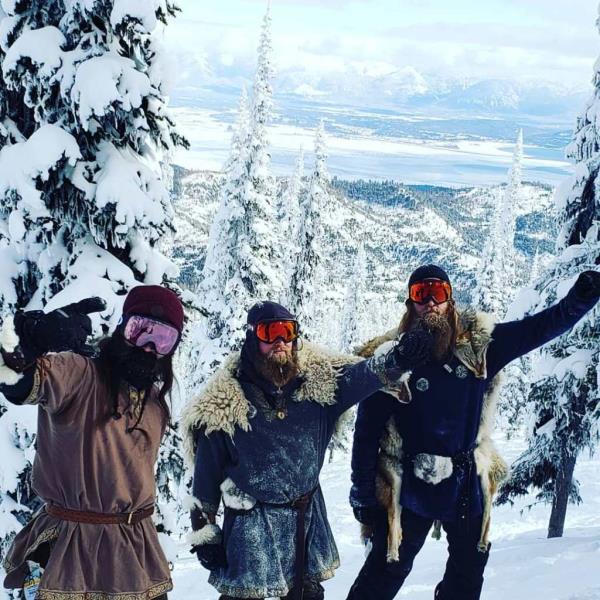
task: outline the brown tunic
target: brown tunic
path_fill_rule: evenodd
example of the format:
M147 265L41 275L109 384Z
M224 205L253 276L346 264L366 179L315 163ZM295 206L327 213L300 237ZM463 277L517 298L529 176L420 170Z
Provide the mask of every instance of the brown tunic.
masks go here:
M35 492L46 502L73 510L106 513L132 512L153 506L155 501L154 466L167 419L165 412L156 399L156 390L148 401L141 421L133 432L127 433L125 428L134 426L137 413L126 385L119 393L119 409L123 416L118 420L112 419L108 385L100 371L98 362L69 352L46 355L38 361L39 388L33 390L28 402L38 403L37 451L33 466L32 482ZM151 517L134 524L92 524L64 521L50 515L42 508L17 536L5 560L5 588L21 587L26 571L25 561L36 557L45 544L50 544L50 555L41 582L37 598L41 600L134 600L151 599L173 589L168 564L159 543L156 530Z

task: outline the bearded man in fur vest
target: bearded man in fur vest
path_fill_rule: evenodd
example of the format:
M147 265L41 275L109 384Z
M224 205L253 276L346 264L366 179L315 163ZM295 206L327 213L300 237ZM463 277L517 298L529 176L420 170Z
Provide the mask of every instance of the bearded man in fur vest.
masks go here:
M400 386L394 384L368 398L359 405L352 456L352 485L350 499L356 518L363 526L363 535L371 538L372 549L348 596L348 600L385 600L394 598L408 575L432 525L443 526L447 536L449 556L443 578L434 591L436 600L476 600L480 598L484 570L489 554L488 534L492 499L499 483L507 474L506 465L494 448L490 436L495 416L495 396L498 389L498 374L508 363L566 332L595 305L600 294L600 272L583 272L565 298L550 308L518 321L495 324L489 316L470 309L460 312L456 309L448 276L439 266L427 265L417 269L410 277L407 311L398 328L368 343L361 351L362 356L372 356L384 351L391 340L398 338L406 358ZM429 346L425 332L433 333L433 345Z
M247 333L241 352L233 354L184 413L183 430L189 458L195 462L193 490L195 505L192 511L192 550L211 573L209 581L222 594L221 599L279 597L289 599L319 600L325 596L320 582L331 577L339 564L338 552L329 526L323 496L319 486L319 475L330 440L340 417L354 404L378 390L395 373L394 366L399 359L394 348L381 359L361 361L349 356L336 356L307 343L298 345L298 325L293 315L281 305L263 301L250 309L247 320ZM214 523L221 499L225 505L222 529Z

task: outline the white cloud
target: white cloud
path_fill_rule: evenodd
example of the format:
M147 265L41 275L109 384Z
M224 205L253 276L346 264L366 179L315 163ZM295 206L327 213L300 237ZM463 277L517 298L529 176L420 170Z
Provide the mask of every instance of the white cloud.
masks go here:
M474 0L454 0L451 6L446 0L366 0L362 2L276 0L272 9L275 54L279 76L284 79L291 73L305 73L305 80L295 83L314 86L321 78L356 70L363 62L373 74L380 68L382 75L388 75L395 70L411 68L420 73L451 77L474 77L524 79L538 78L574 86L584 86L591 80L593 63L600 50L600 41L594 23L598 11L591 0L549 0L489 0L485 4ZM202 57L195 80L207 74L207 64L217 77L234 78L251 78L255 63L255 54L265 0L224 0L199 3L183 0L183 15L167 28L167 41L177 55L184 56L189 52ZM183 62L191 69L194 62L187 60Z

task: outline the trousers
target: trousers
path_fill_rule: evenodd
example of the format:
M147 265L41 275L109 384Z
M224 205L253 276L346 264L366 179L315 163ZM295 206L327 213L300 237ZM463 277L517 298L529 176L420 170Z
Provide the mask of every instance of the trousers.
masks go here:
M372 549L350 590L347 600L392 600L398 592L412 569L414 560L421 549L433 524L433 519L423 517L403 508L401 519L403 533L402 542L399 548L399 562L387 562L387 521L384 514L375 524L372 542ZM448 545L448 557L443 578L436 588L436 600L479 600L483 583L483 574L490 551L482 552L477 547L481 530L482 514L474 516L466 516L455 521L443 521L442 526L446 533Z

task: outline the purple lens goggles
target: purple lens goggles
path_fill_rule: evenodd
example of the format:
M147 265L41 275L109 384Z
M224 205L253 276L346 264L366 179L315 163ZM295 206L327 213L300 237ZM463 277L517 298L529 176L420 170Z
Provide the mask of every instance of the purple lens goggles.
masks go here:
M124 326L123 335L126 341L137 347L143 347L149 344L153 346L157 354L162 355L167 355L173 352L179 341L180 333L175 327L167 323L144 316L140 315L132 315L127 318Z

